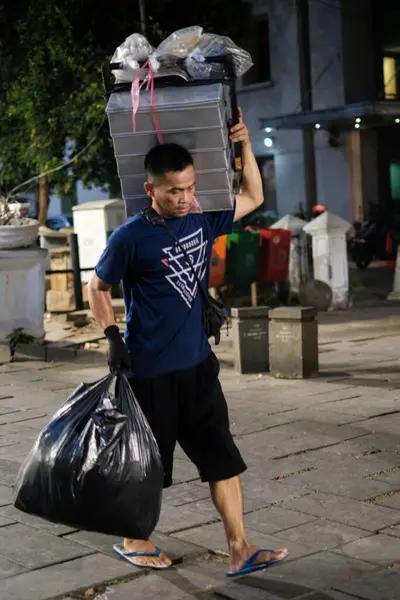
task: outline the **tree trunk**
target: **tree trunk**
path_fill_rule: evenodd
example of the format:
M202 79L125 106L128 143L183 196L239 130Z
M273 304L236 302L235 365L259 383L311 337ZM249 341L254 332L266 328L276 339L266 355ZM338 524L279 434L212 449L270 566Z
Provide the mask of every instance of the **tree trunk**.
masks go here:
M118 199L122 198L121 191L121 185L119 180L115 180L117 181L113 181L108 184L108 194L110 199Z
M39 182L39 219L40 225L46 225L47 216L49 201L49 186L47 176L41 176Z

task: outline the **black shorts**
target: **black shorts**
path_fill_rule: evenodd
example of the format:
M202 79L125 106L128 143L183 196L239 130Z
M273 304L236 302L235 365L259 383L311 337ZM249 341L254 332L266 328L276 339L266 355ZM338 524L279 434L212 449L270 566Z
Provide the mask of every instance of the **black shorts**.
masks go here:
M173 456L177 441L191 461L195 464L203 482L214 482L231 478L240 474L246 470L246 466L233 440L230 430L227 404L218 378L219 372L219 362L213 352L205 361L191 369L176 372L154 378L130 380L132 388L158 443L164 468L164 487L172 486Z

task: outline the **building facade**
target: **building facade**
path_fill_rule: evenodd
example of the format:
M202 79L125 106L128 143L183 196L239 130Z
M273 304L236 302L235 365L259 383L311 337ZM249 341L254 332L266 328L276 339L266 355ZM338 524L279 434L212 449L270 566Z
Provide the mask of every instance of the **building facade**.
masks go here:
M253 54L255 66L243 79L239 88L239 103L243 109L263 177L265 190L265 208L281 215L298 213L314 204L323 204L328 210L349 220L365 218L375 204L388 222L400 222L400 28L400 2L396 0L253 0L253 21L243 45Z

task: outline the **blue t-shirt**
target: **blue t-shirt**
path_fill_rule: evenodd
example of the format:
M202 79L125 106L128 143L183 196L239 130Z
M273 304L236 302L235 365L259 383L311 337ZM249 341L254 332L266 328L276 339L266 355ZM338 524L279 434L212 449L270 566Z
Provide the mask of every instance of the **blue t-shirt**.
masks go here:
M133 375L138 378L147 378L193 367L207 358L212 351L202 326L202 305L195 278L180 249L168 233L159 225L153 225L140 213L130 219L110 236L108 243L96 267L96 273L100 279L110 284L122 282L127 318L125 338L132 358ZM232 232L234 210L211 213L192 213L182 218L170 219L167 223L189 255L205 290L208 286L211 254L213 242L217 237Z

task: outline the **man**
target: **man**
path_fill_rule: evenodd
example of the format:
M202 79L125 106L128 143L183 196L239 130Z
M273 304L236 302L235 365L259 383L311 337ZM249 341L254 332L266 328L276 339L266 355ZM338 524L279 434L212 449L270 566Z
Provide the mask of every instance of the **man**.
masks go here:
M219 363L212 351L202 326L202 306L196 280L186 261L180 245L186 250L206 291L212 247L215 238L231 232L233 221L238 221L261 205L263 201L262 181L252 149L247 129L240 113L240 121L231 131L231 140L242 144L243 175L240 194L236 198L234 210L211 213L191 213L195 189L195 173L191 154L180 146L172 144L157 146L150 151L145 160L147 180L144 186L155 212L166 220L169 227L180 241L179 246L161 226L154 225L142 214L136 215L112 234L89 285L89 299L93 315L104 330L109 342L109 364L111 369L131 369L131 385L158 443L165 473L164 488L172 484L173 453L177 441L197 467L202 480L209 483L212 499L223 520L231 559L229 576L236 576L262 569L286 557L288 550L264 551L248 542L244 532L242 487L239 477L246 467L229 431L228 408L218 379ZM172 561L148 540L126 540L113 548L119 555L136 566L157 569L170 567ZM124 343L116 325L109 294L111 286L122 281L127 315L127 334Z

